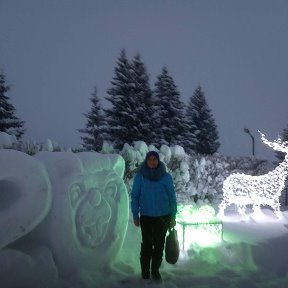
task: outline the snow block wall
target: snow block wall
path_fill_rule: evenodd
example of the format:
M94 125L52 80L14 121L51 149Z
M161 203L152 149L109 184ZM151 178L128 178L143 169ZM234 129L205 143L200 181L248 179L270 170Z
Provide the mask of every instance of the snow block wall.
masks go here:
M41 152L32 157L18 151L6 150L0 150L0 165L6 169L0 169L0 193L1 205L5 208L0 210L0 249L0 254L7 251L7 245L13 246L13 241L18 239L17 245L26 252L30 249L24 249L32 245L46 248L45 255L49 255L47 248L52 256L50 266L41 272L52 271L56 267L57 273L53 272L53 276L66 281L78 282L88 288L88 283L96 282L100 272L110 269L123 243L127 228L129 215L129 205L128 194L123 179L125 164L122 157L115 154L111 155L86 152L75 154L68 152ZM18 263L15 267L16 271L21 267ZM0 257L4 262L7 257Z

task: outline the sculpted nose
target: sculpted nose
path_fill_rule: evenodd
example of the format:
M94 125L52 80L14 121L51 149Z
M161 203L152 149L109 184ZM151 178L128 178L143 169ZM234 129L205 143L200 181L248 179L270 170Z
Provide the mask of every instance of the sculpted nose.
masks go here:
M100 224L100 226L109 222L111 217L111 208L108 202L102 197L101 196L100 191L99 193L92 195L87 195L89 196L86 203L85 208L81 209L81 213L78 214L78 220L81 224L82 225L92 225L96 222Z
M96 208L100 204L102 199L101 194L99 190L100 189L93 188L89 190L88 195L88 200L91 205L92 206Z

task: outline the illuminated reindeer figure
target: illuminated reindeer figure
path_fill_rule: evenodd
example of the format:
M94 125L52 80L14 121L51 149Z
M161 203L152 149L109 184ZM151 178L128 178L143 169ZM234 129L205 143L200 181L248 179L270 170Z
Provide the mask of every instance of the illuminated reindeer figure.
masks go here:
M282 142L280 138L271 142L266 139L264 134L258 131L261 136L261 140L270 147L277 151L284 152L285 154L285 159L273 170L264 175L256 176L247 175L239 173L233 173L224 180L223 185L223 199L219 206L219 216L224 215L224 211L226 207L232 204L236 205L241 216L245 217L245 209L247 204L252 204L254 211L260 211L260 205L267 205L274 209L274 211L280 218L280 207L279 198L285 186L285 180L288 173L288 141Z

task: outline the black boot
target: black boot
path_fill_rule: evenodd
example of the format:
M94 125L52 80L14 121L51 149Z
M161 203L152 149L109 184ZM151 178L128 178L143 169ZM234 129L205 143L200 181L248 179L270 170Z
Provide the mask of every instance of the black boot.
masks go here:
M160 273L159 270L162 260L156 259L158 260L153 260L152 258L152 264L151 271L153 280L157 281L158 282L162 282L162 278Z
M143 279L150 279L150 259L146 258L142 258L141 256L140 260L141 268L141 274Z

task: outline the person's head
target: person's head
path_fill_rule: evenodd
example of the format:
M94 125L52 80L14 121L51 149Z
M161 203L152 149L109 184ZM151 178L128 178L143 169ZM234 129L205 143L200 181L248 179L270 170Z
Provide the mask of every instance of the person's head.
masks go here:
M158 167L160 160L159 158L159 154L155 151L150 151L146 154L146 158L145 160L147 165L150 169L154 169Z

